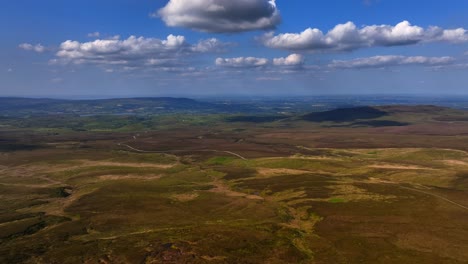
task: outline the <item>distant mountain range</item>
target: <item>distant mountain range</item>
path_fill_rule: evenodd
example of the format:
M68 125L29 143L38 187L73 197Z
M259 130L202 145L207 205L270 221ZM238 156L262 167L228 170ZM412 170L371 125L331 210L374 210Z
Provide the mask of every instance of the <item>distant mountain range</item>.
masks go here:
M113 99L85 100L40 99L18 98L5 98L0 98L0 115L6 116L47 115L65 114L84 115L139 115L165 113L173 113L182 112L187 113L192 112L201 113L224 113L247 112L254 110L253 106L238 104L228 104L205 102L184 98L161 97L155 98L135 98Z
M83 100L45 99L17 98L13 97L0 97L0 117L20 117L54 115L90 116L107 115L132 115L139 116L165 114L224 114L235 115L226 120L230 122L268 122L293 117L312 122L353 122L357 120L381 119L391 115L403 115L419 113L439 115L448 111L446 106L466 109L465 104L461 101L455 103L451 101L441 102L439 106L411 103L406 104L397 98L394 102L385 97L384 100L365 97L348 98L336 97L258 99L230 100L225 99L207 100L197 100L185 98L161 97L154 97ZM466 114L455 113L450 109L450 117L439 116L441 120L451 120L455 114L457 119Z

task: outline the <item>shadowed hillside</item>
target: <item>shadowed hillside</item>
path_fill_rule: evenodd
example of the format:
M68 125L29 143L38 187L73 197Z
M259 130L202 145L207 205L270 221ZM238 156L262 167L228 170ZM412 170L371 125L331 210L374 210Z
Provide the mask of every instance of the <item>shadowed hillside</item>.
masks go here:
M382 117L388 115L388 113L373 107L364 106L366 107L345 108L332 110L323 112L311 113L303 116L302 119L307 121L318 122L325 122L329 121L334 122L350 122L361 119L372 119Z
M385 105L387 106L383 106L375 107L378 109L382 111L384 111L388 113L406 113L404 114L418 113L431 114L436 115L448 110L453 111L451 112L456 111L456 110L446 107L431 105Z

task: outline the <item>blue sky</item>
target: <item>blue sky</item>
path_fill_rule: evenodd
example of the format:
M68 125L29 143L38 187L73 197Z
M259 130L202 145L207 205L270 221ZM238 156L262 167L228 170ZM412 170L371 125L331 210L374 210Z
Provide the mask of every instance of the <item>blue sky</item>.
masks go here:
M367 0L292 1L282 0L170 0L85 0L77 2L58 0L33 1L16 0L3 2L0 9L0 35L0 96L21 96L77 98L143 96L266 95L379 94L468 94L468 1L461 0L431 1Z

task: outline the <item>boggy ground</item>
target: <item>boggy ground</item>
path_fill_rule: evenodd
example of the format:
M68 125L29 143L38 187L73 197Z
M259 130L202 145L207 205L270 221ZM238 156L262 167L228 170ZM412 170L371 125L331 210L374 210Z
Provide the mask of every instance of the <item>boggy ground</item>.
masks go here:
M446 123L445 127L432 122L401 127L330 127L311 124L278 122L274 124L226 124L210 127L189 127L157 131L127 132L81 132L53 133L49 131L7 130L1 132L3 149L0 158L0 263L468 263L468 155L465 151L468 138L464 123Z

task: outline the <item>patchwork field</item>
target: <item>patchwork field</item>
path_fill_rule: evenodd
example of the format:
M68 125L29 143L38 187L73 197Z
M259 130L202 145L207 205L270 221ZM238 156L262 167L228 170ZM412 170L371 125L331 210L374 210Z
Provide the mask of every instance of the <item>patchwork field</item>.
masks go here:
M0 161L0 263L468 263L468 136L465 123L445 123L445 128L435 121L419 121L406 126L364 127L345 126L341 127L295 121L270 121L266 123L221 123L214 126L187 126L132 132L61 132L27 128L2 130Z

